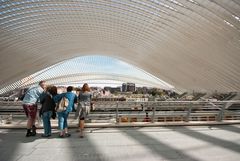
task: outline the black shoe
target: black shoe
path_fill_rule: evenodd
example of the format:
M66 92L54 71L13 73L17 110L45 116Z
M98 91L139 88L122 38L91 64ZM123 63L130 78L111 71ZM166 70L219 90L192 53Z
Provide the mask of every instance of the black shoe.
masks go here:
M59 138L64 138L66 136L63 135L59 135Z
M32 132L27 132L26 137L34 136L32 134Z
M41 137L49 137L49 135L42 134Z
M36 136L36 132L32 132L32 135L30 136Z
M36 126L34 124L32 127L32 136L36 136L37 132L36 134Z
M66 137L70 137L72 135L68 133L65 133L65 134Z

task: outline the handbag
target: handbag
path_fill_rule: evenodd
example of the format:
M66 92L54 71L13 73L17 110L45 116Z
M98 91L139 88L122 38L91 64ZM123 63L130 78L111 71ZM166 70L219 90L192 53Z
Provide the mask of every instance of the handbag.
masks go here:
M57 106L56 111L58 112L62 112L66 110L69 104L69 100L64 96L65 97L62 97L60 101L57 105L56 108Z

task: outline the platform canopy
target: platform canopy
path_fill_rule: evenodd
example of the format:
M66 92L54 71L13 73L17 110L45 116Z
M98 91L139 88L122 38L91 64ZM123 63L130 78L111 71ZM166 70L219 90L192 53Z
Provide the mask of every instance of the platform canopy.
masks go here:
M210 91L240 91L240 0L60 0L0 0L0 88L4 87L52 65L76 57L96 54L108 56L118 59L133 65L151 74L181 90Z

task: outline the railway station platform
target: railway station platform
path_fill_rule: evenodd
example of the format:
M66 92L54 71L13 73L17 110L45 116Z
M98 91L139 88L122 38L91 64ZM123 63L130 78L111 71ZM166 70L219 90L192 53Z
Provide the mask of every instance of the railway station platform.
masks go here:
M109 128L86 128L86 134L84 138L79 138L75 128L70 129L71 137L67 138L58 138L57 130L54 130L52 136L48 138L41 138L42 129L38 130L37 136L33 137L25 137L25 130L21 129L0 129L0 160L3 161L84 161L171 161L210 161L214 160L229 161L238 161L240 157L240 124L234 125L224 125L202 126L176 126L154 127Z

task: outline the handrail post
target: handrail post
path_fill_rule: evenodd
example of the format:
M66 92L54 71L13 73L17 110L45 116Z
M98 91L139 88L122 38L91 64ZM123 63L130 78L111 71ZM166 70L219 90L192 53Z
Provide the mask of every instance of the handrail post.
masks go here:
M119 121L119 115L118 108L119 102L117 100L116 111L116 122L118 125Z
M189 122L191 112L192 108L192 101L189 105L189 107L187 113L186 122Z
M227 103L223 104L223 105L220 109L218 117L218 121L221 122L223 120L226 106L227 106Z
M0 117L0 126L3 122L3 120L1 114Z
M153 111L152 116L151 122L154 123L155 121L155 110L156 110L155 106L152 107L152 113ZM154 103L152 104L154 105Z

